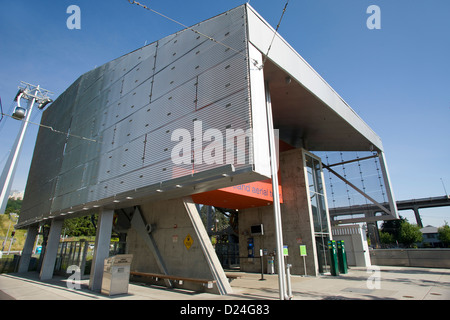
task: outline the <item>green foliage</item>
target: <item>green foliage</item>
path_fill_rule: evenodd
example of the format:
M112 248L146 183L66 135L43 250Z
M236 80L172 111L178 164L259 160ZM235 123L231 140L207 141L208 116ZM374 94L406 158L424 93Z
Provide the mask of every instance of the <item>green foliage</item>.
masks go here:
M390 244L395 243L395 241L393 235L387 232L380 231L380 240L382 244Z
M385 244L389 244L394 243L397 241L403 244L408 247L412 246L416 243L422 241L423 235L420 231L420 229L417 225L413 225L408 222L407 219L400 216L400 219L396 220L385 221L382 225L380 235L380 241Z
M399 242L403 243L406 246L410 247L414 244L422 241L423 235L420 230L420 227L416 225L411 224L405 220L401 222L399 233Z
M20 200L8 199L7 205L5 210L5 214L15 213L20 214L20 212L22 204L22 200Z
M0 215L0 251L3 245L5 250L9 249L10 242L11 240L11 236L12 232L15 231L15 235L11 249L13 251L18 250L22 250L25 239L26 230L14 230L14 229L14 226L17 220L13 218L8 214L3 214L5 215ZM5 238L7 238L7 242L4 243ZM9 228L9 233L8 231Z
M443 227L438 228L438 238L444 245L449 246L450 244L450 226L447 224L449 223L445 221L445 223Z
M399 241L399 235L401 223L407 220L401 216L396 220L392 220L384 221L381 227L381 231L390 234L392 237L392 242L390 243L394 243L395 241Z
M63 226L63 230L64 234L71 237L88 236L96 236L96 230L91 220L91 216L83 216L85 217L80 217L68 219L65 219ZM94 218L94 224L97 220L97 214Z

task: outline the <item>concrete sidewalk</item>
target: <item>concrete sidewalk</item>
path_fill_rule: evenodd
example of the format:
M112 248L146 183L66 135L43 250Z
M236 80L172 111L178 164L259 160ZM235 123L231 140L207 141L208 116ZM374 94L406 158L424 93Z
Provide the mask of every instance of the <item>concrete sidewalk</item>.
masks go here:
M378 273L369 272L366 268L349 268L349 273L335 277L328 275L312 277L291 276L292 285L293 300L352 300L356 299L371 300L450 300L450 269L440 269L381 266ZM50 281L39 281L36 271L22 274L0 274L0 300L149 300L253 300L278 300L278 275L264 275L265 280L261 281L261 274L233 272L241 277L231 282L233 294L224 296L179 289L168 289L163 287L146 285L138 283L130 283L128 294L109 297L87 289L88 280L81 281L81 290L72 290L68 288L66 278L56 276Z

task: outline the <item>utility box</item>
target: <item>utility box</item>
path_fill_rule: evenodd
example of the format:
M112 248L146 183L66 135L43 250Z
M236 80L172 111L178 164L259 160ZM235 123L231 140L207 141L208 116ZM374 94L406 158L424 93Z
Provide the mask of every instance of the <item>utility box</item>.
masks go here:
M103 278L102 281L101 293L107 295L112 296L110 295L127 294L128 292L129 281L130 275L130 268L133 256L134 255L128 254L118 255L107 258L104 262Z
M329 240L328 243L329 252L330 256L330 263L331 275L334 276L338 276L339 274L339 270L337 252L337 248L336 241L332 240Z
M345 245L343 240L338 240L337 243L337 250L339 269L340 273L344 274L348 273L347 257L346 254Z

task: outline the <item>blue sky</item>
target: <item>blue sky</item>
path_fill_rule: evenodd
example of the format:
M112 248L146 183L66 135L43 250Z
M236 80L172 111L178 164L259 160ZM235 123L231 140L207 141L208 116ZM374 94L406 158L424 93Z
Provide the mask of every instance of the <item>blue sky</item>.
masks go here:
M400 200L444 195L443 181L448 193L450 189L450 173L448 162L450 155L450 2L446 0L291 0L280 27L279 32L373 129L382 138L395 195ZM5 113L10 109L20 81L37 84L56 93L54 99L82 74L109 61L181 29L179 25L134 5L129 4L127 0L17 0L0 2L0 95ZM187 25L192 25L246 2L233 0L215 1L201 0L179 1L142 0L141 2ZM38 127L30 125L13 188L24 190ZM0 169L19 130L19 122L5 118L0 125ZM250 4L274 27L278 23L285 1L251 0ZM438 209L422 210L423 223L439 226L450 219L450 206ZM69 30L65 24L69 16L66 11L70 5L78 5L81 10L81 30ZM377 5L381 10L381 30L369 30L365 24L369 16L366 11L370 5ZM403 211L399 213L415 223L412 214ZM32 118L38 123L41 115L37 112Z

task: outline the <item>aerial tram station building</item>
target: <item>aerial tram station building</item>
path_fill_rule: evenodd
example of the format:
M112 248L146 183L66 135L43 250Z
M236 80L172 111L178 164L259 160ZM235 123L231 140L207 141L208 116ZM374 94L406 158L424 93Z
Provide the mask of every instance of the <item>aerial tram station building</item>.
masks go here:
M83 74L43 113L42 123L68 135L61 135L44 128L39 131L18 226L29 230L19 269L26 272L39 226L45 223L51 226L40 275L41 279L51 279L64 219L98 213L96 248L90 276L90 288L97 291L101 283L104 259L108 257L111 230L125 234L127 254L133 254L131 271L166 274L195 279L214 279L214 287L207 290L221 294L231 293L231 288L199 215L198 204L238 211L239 256L258 256L261 248L265 259L276 250L279 242L288 247L292 274L303 274L318 275L327 265L327 241L332 239L329 205L331 198L323 171L337 169L319 157L319 152L357 152L370 161L377 160L386 202L379 201L368 195L380 208L381 214L371 217L371 221L392 219L397 217L381 139L306 61L249 5L245 4L150 44ZM241 271L260 272L260 262L255 259L241 259ZM307 248L306 265L298 253L299 244ZM276 214L278 208L283 239L278 238ZM195 288L198 283L184 284Z

